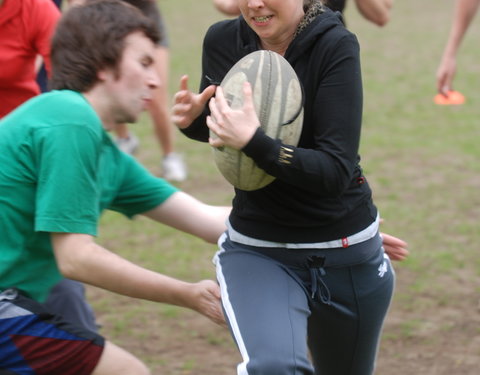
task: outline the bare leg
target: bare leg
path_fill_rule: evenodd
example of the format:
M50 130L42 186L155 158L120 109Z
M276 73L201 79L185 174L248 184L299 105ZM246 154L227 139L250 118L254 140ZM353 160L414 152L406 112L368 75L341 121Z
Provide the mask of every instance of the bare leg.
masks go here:
M91 375L150 375L150 372L146 366L137 358L130 353L110 342L106 340L104 349L99 361Z
M154 91L154 98L149 109L157 139L161 147L163 153L162 168L163 177L169 180L176 181L182 181L186 179L187 173L184 163L180 155L174 152L174 127L170 120L170 105L168 97L169 49L164 46L158 46L156 53L156 67L161 82L159 88Z
M134 134L130 132L127 124L117 124L114 129L115 137L115 141L120 149L125 152L129 154L133 154L137 151L139 144L139 140Z
M159 45L156 52L156 66L160 81L160 85L154 92L154 97L149 109L153 124L155 133L157 137L158 141L161 146L164 157L165 156L174 151L173 140L174 140L173 133L174 128L170 121L169 109L168 88L169 56L168 48Z

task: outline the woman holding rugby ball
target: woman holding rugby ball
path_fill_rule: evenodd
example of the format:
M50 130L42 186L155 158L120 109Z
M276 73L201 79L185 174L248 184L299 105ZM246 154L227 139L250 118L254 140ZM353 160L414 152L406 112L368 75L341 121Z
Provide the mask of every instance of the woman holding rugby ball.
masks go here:
M225 314L243 359L237 370L237 374L276 374L368 375L373 373L382 326L392 297L395 278L390 259L403 259L408 253L404 242L393 237L379 234L379 214L372 200L371 190L359 164L359 147L362 113L362 86L358 40L344 26L338 15L316 0L239 0L242 17L217 23L208 30L204 40L202 81L199 95L189 91L186 76L182 77L173 109L173 121L190 138L210 143L213 147L228 146L242 151L276 180L265 187L254 191L235 190L232 210L227 223L228 229L218 242L220 248L215 258ZM234 64L249 53L262 49L278 52L292 65L302 83L305 95L303 129L298 146L286 145L267 136L262 130L252 102L251 86L245 85L245 106L234 111L229 107L218 84ZM219 136L209 140L209 131Z

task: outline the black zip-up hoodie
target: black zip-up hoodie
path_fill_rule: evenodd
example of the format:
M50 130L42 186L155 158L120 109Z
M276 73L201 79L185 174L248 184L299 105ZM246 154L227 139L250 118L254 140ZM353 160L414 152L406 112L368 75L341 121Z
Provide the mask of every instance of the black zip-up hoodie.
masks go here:
M359 165L358 153L362 114L362 86L358 42L355 36L344 28L340 15L326 8L312 20L305 18L307 24L292 41L284 56L296 72L303 86L305 96L303 129L298 146L285 148L280 141L270 138L259 128L251 140L242 150L269 174L276 177L275 181L261 189L249 192L235 189L232 212L229 219L233 229L247 236L268 241L291 243L309 243L336 240L361 231L375 220L377 213L371 198L371 191ZM228 71L240 58L261 48L258 37L240 15L237 19L218 22L209 28L204 40L203 51L203 72L200 91L212 83L219 84ZM208 106L203 115L196 119L184 132L188 137L202 141L208 141L208 129L204 119L208 112ZM285 153L291 148L290 164L282 163L281 152Z

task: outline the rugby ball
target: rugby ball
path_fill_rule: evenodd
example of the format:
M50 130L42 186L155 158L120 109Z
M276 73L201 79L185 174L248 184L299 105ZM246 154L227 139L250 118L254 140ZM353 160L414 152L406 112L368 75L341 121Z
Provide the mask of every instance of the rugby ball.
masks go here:
M223 90L225 97L231 108L237 109L243 106L243 85L247 80L252 86L255 109L262 128L267 135L275 139L279 139L285 144L296 146L299 140L303 123L303 91L299 80L294 70L285 58L275 52L264 50L260 50L249 54L237 62L229 71L220 84ZM263 188L276 179L257 166L253 160L242 152L229 147L225 146L213 149L215 163L221 173L232 185L241 190L250 191ZM211 137L217 137L214 133L210 132Z

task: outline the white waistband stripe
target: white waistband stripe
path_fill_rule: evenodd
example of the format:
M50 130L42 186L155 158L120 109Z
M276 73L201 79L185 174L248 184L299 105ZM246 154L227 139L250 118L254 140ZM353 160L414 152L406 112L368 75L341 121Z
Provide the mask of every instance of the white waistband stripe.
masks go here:
M227 223L227 229L229 236L232 241L252 246L272 248L305 249L320 249L343 248L369 240L375 236L379 229L379 224L380 218L378 214L376 220L365 229L350 236L343 238L326 242L304 243L284 243L260 240L246 236L234 230L228 220Z

